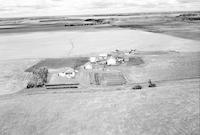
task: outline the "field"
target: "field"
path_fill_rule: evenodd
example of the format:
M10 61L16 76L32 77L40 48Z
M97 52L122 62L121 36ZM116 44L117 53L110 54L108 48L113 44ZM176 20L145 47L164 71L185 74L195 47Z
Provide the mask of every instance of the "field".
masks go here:
M100 53L104 53L109 52L116 49L125 50L135 49L139 51L169 51L192 52L196 52L200 51L199 45L199 41L180 38L175 37L162 34L147 32L136 30L127 29L119 28L113 29L106 29L95 31L65 31L43 32L27 33L11 34L7 34L1 35L0 42L0 60L11 59L36 58L58 58L80 56L92 56Z
M136 135L154 135L165 134L172 135L176 134L183 135L188 134L199 135L199 87L199 79L189 80L178 81L163 83L159 83L157 88L145 88L140 91L136 91L128 89L104 91L97 91L79 92L64 90L49 91L47 92L17 94L8 96L1 97L0 108L0 132L1 134L40 135L56 135L54 134L63 135L68 134L75 135L80 134L91 135L95 134L98 135L106 134L105 135L111 134L120 135L124 134L129 135L135 134Z

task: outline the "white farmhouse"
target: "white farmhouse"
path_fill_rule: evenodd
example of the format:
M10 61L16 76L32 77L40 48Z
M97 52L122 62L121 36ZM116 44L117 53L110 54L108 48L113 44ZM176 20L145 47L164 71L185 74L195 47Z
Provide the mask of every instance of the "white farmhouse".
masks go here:
M92 63L95 63L97 60L97 58L95 57L90 57L89 61Z
M84 69L88 69L87 70L93 69L93 67L91 63L89 62L84 65Z
M112 57L107 58L107 65L111 65L109 66L113 65L117 65L117 61L116 58L115 58L111 56Z
M69 78L69 79L75 77L75 70L69 67L65 68L66 69L62 72L58 73L58 76Z

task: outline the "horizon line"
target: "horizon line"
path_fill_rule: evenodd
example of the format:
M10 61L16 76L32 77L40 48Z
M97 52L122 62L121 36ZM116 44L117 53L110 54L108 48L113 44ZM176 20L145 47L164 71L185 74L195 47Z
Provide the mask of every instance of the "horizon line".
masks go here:
M89 16L93 17L98 16L96 17L101 16L125 16L141 14L157 14L161 13L162 14L167 13L171 14L176 13L193 12L197 13L199 12L200 14L200 10L187 10L189 11L183 10L179 10L181 11L156 11L140 12L135 12L119 13L109 13L93 14L82 14L78 15L80 14L75 15L77 14L65 15L44 15L28 16L8 17L0 17L0 19L7 19L22 18L36 18L51 17L85 17L83 16L88 17L86 16L90 17Z

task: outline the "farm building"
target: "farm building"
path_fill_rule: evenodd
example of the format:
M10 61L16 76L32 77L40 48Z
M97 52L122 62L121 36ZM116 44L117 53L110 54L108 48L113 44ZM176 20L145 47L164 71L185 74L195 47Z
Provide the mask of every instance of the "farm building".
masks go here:
M109 58L108 56L106 63L107 61L107 65L111 66L112 65L117 65L117 61L116 58L115 58L111 56Z
M115 58L118 63L120 64L126 62L130 61L129 60L129 53L128 55L123 51L116 50L116 51L111 52L109 55Z
M63 77L70 78L68 79L73 78L75 77L75 70L69 67L68 67L64 69L64 71L58 73L58 76Z
M89 69L93 69L93 65L89 62L84 65L84 69L91 70Z
M99 54L98 58L100 59L98 60L106 60L107 58L107 54Z
M97 62L97 58L95 57L90 57L89 61L92 63L96 63Z

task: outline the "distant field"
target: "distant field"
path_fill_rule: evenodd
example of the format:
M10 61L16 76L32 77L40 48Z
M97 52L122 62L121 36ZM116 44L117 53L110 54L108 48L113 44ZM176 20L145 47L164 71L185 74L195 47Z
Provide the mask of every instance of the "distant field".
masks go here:
M146 15L142 16L122 18L117 21L113 22L113 25L116 26L123 28L127 28L131 29L149 31L147 32L161 33L179 37L189 39L198 40L199 42L200 38L200 30L199 32L200 26L200 12L195 14L193 15L195 16L190 16L190 14L173 14L157 15L153 16L153 15L150 16Z
M62 16L46 17L30 18L32 17L26 18L0 18L0 34L9 33L22 33L26 32L51 31L71 31L78 30L82 31L89 30L97 30L109 28L124 28L140 30L157 33L161 33L179 37L183 38L196 40L200 41L200 11L193 11L189 12L179 12L159 13L123 14L98 15L94 16L93 15L83 16L72 16L68 17Z

